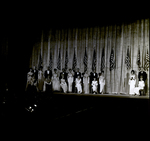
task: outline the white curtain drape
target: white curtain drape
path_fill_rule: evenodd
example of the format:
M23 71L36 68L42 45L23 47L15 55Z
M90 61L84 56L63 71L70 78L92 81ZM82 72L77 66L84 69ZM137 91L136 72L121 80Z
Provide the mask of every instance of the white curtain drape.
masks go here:
M113 25L105 26L101 26L81 28L55 29L57 30L52 29L43 32L41 37L41 41L37 42L33 47L32 55L30 61L30 67L34 66L38 67L40 53L42 54L43 64L43 70L45 71L49 65L50 53L51 52L53 62L52 69L57 68L57 63L59 52L59 48L61 52L61 69L65 67L65 59L66 49L68 52L68 58L69 60L68 65L68 69L72 68L74 49L75 47L75 51L77 58L77 68L80 68L80 72L84 72L84 65L83 60L85 51L85 47L87 47L88 64L87 65L88 69L88 73L92 72L92 63L94 47L96 50L96 56L97 60L96 65L96 71L97 73L101 72L101 62L102 50L104 46L105 52L105 66L104 70L106 82L105 89L105 93L121 92L126 93L128 92L128 81L131 70L134 69L137 77L139 71L137 63L138 46L141 54L140 58L142 67L145 62L145 56L148 49L149 53L149 19L143 19L130 23L125 23ZM114 53L115 58L116 68L110 71L110 54L113 47ZM131 67L128 71L125 64L126 55L128 46L129 47L131 63ZM149 90L149 71L146 71L148 76L147 83L146 81Z

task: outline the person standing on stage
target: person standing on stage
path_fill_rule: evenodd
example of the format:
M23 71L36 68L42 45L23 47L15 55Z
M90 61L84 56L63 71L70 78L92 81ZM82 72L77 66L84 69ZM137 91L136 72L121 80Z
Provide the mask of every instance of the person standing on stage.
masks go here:
M85 73L83 75L83 81L84 93L87 94L89 93L89 85L90 79L87 71L85 71Z
M43 71L43 67L41 66L39 71L38 72L38 88L39 92L42 92L43 90L44 80Z
M92 88L93 94L97 94L97 89L98 83L95 77L94 76L94 81L93 79L91 86L92 84Z
M104 72L103 70L100 74L99 79L100 90L100 94L103 94L103 91L105 84Z
M64 93L67 93L67 85L66 81L64 77L64 74L62 74L61 77L60 81L61 81L60 85L63 90Z
M46 71L45 69L44 75L45 79L48 78L48 75L51 80L52 75L52 71L51 71L49 66L48 66Z
M26 89L24 90L29 91L30 91L31 87L32 80L31 82L33 74L33 71L31 67L30 70L27 74L27 80Z
M131 72L131 75L128 83L130 86L129 91L129 95L134 95L135 93L135 89L134 91L136 82L135 75L135 73L133 69Z
M82 93L82 92L81 79L79 75L78 75L75 81L75 86L77 89L77 93Z
M35 79L38 80L38 71L34 65L33 68L33 72L35 76Z
M71 92L72 92L73 77L72 71L73 70L69 69L69 72L67 76L68 86L68 91Z
M60 84L59 77L57 71L57 69L54 69L54 72L52 76L52 87L53 91L60 91Z
M76 86L75 88L75 83L77 82L75 82L77 77L80 76L81 79L81 72L78 71L81 69L77 68L77 70L74 75L74 79L73 88L74 93L78 92L77 91Z

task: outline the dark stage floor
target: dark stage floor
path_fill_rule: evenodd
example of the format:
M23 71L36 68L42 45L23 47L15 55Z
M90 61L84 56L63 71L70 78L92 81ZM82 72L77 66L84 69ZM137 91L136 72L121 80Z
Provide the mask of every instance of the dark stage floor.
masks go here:
M38 126L39 124L43 125L55 125L59 123L68 124L80 125L85 124L100 125L104 127L107 124L118 124L133 123L131 122L138 123L141 121L148 122L149 112L149 98L146 96L133 96L110 94L97 95L89 94L75 94L71 93L67 94L56 92L52 94L42 93L37 93L35 98L29 96L29 94L24 92L24 93L13 94L8 94L4 97L1 98L1 120L4 125L8 123L13 124L17 123L22 124L27 126L34 125ZM32 108L34 111L31 112ZM28 108L31 107L31 109Z

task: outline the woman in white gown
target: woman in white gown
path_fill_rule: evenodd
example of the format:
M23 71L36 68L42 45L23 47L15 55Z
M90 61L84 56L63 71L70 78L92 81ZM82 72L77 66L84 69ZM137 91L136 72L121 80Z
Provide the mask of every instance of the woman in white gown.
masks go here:
M100 72L99 80L100 88L100 95L102 93L103 95L103 91L105 83L104 72L103 70L101 74Z
M67 91L67 84L64 78L64 74L61 75L62 77L60 81L61 81L60 85L64 92L65 94Z
M38 72L38 89L39 91L43 91L44 79L43 74L43 70L42 72L43 67L41 66L39 71Z
M27 79L26 90L25 88L26 91L30 89L31 85L32 76L33 76L32 68L30 68L30 70L27 74Z
M94 80L93 79L91 86L92 84L92 89L94 94L98 93L97 92L97 89L98 83L95 77Z
M52 87L53 91L60 91L60 84L59 77L57 71L57 69L54 69L54 72L52 76Z
M75 81L76 85L75 86L77 89L78 94L79 93L83 93L82 92L81 80L80 76L77 76L76 80Z
M69 72L67 76L68 84L68 92L72 92L72 88L73 78L72 70L70 69L69 68Z
M83 83L84 89L84 93L87 94L89 93L89 76L87 70L83 76Z
M134 71L133 69L131 72L131 74L128 84L130 85L129 92L130 95L134 95L135 93L135 87L136 81Z

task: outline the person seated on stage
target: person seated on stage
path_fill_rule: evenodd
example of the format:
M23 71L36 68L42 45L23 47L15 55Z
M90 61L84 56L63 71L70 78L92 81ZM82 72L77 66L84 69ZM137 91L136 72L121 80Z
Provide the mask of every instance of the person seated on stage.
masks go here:
M130 85L129 94L130 95L134 95L136 93L134 92L136 81L134 71L135 70L131 70L131 74L128 84Z
M136 86L134 90L135 94L136 95L143 95L145 84L143 80L143 77L141 75L140 80L137 88Z
M43 87L44 90L43 91L47 92L51 92L52 88L51 82L51 78L50 75L48 75L44 82L44 89Z
M64 93L67 93L67 85L66 81L64 77L64 74L60 74L62 75L60 81L60 85L63 90Z
M98 75L96 72L96 69L94 69L93 72L90 73L90 84L92 84L92 82L94 79L95 77L97 81ZM92 88L91 90L92 87L90 85L90 91L92 94Z
M77 89L77 93L82 93L82 92L81 79L79 75L78 75L75 81L75 86Z
M69 69L69 72L67 76L68 86L68 91L71 92L72 92L73 77L72 70L73 69Z
M95 77L94 80L93 79L91 86L92 84L92 88L93 94L97 94L97 89L98 83Z
M27 74L27 82L25 91L30 91L31 87L31 80L33 75L33 71L31 67L30 70Z
M99 79L100 90L100 94L103 94L103 91L105 83L104 72L103 70L100 74Z
M143 67L141 67L141 69L139 73L138 74L138 78L140 82L140 78L142 75L143 79L143 80L145 84L143 92L144 94L145 95L147 91L147 73L145 72Z

